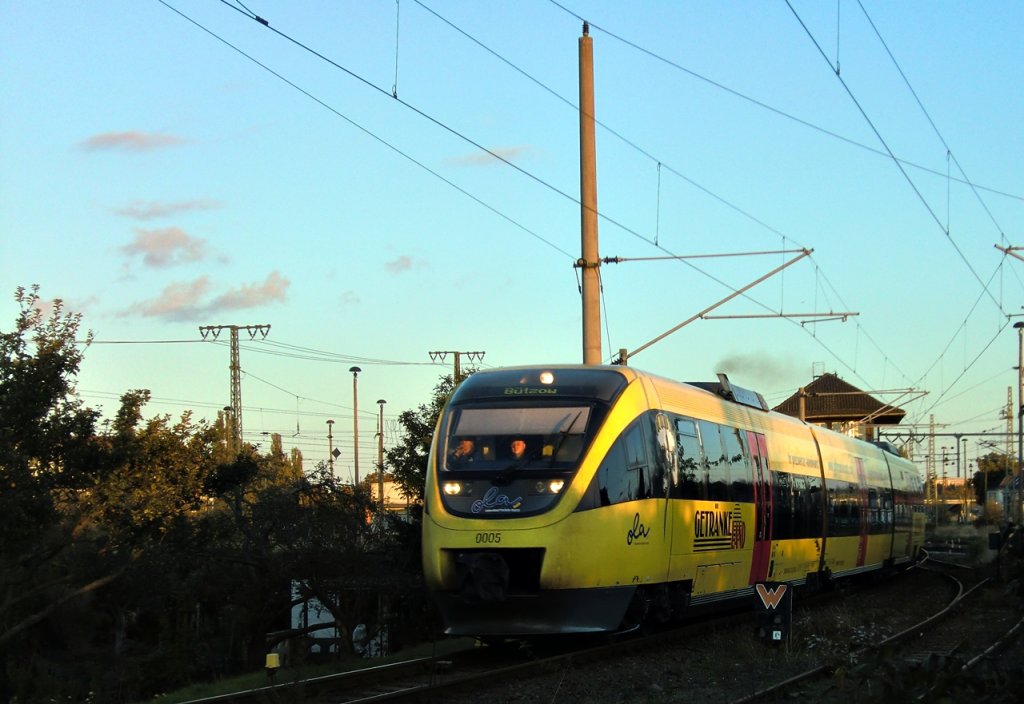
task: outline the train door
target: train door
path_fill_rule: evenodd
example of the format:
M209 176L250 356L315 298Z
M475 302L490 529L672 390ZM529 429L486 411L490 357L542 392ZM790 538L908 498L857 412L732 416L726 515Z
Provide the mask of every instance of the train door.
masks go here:
M747 432L747 438L750 451L753 476L755 515L754 544L749 584L766 581L769 577L771 557L772 499L771 477L764 435L759 433Z
M858 496L859 502L859 536L857 548L856 566L863 566L865 562L870 518L870 512L868 484L862 458L854 458L856 473L859 486Z

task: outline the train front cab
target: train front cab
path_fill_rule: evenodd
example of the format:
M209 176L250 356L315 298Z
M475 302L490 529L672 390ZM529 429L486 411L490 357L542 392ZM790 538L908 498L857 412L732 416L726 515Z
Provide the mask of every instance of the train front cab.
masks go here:
M425 496L423 559L426 585L440 613L445 633L453 635L516 636L616 631L634 595L636 582L660 573L657 557L664 554L664 544L648 527L656 524L655 506L641 500L650 490L649 470L629 472L627 480L609 489L631 500L605 507L594 481L598 468L633 420L648 407L642 384L633 383L637 373L625 368L553 368L549 370L517 369L477 372L461 385L440 418L429 459ZM465 438L472 438L477 455L461 467L450 459L455 447ZM524 437L533 447L522 461L505 454L512 440ZM647 558L628 557L629 546Z

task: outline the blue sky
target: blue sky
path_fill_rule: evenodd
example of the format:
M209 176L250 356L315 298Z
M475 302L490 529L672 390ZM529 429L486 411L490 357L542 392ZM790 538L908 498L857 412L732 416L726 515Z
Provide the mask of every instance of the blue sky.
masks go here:
M635 356L631 365L674 378L704 381L720 370L777 404L820 371L834 372L863 390L926 390L918 400L882 394L908 410L907 425L935 421L946 432L1001 432L1008 387L1016 388L1017 320L1024 302L1024 263L995 248L1024 245L1024 137L1021 132L1024 5L1013 2L647 2L244 2L93 2L0 3L0 321L14 322L13 288L38 283L44 298L62 298L95 334L78 381L84 400L111 413L126 389L151 389L150 414L193 411L208 418L230 401L227 346L200 340L199 325L272 325L267 340L244 341L241 354L245 439L280 431L312 461L326 457L326 419L333 418L342 474L352 467L352 365L359 365L360 466L372 464L377 399L386 399L387 442L393 442L397 413L423 404L453 359L431 360L430 351L484 351L483 366L582 361L581 307L574 261L580 251L577 40L586 17L594 41L600 255L638 260L602 267L603 357L635 349L791 258L779 250L814 249L813 254L712 313L724 316L852 312L847 321L738 317L696 321ZM654 257L773 251L759 256L662 261ZM248 18L245 8L267 19L270 29ZM988 450L971 438L969 455Z

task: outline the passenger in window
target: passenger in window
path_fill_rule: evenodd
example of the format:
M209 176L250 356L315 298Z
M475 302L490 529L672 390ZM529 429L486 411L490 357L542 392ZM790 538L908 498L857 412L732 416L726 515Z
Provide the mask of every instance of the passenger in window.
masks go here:
M517 438L512 441L510 445L513 457L516 460L520 459L524 456L526 449L526 443L524 440Z
M458 443L456 447L452 452L450 458L451 463L456 466L465 465L473 461L474 441L468 438L463 438Z

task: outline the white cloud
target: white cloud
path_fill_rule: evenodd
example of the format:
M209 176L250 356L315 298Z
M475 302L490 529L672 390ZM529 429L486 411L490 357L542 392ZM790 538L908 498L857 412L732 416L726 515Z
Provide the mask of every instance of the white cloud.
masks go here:
M226 311L241 310L285 300L290 281L276 271L272 271L262 283L244 284L228 291L209 301L206 300L212 289L208 276L202 276L190 282L171 283L154 299L137 303L121 313L122 318L134 315L172 320L197 320Z
M385 263L385 267L388 272L392 274L398 274L413 268L414 262L412 258L406 255L402 255L392 261Z
M276 301L284 301L291 282L275 270L269 274L266 280L260 284L243 285L216 298L209 306L210 311L234 310L250 308Z
M208 277L202 276L191 282L177 283L171 284L164 289L159 296L149 301L138 303L123 313L124 316L135 314L144 317L154 317L175 320L184 320L196 318L203 312L200 302L210 288Z
M129 256L142 255L144 264L151 267L165 267L185 263L200 261L205 258L205 242L201 239L191 237L180 228L172 227L159 229L135 229L135 240L119 249Z
M218 209L224 206L221 202L209 199L194 199L192 200L166 203L155 201L134 200L125 206L112 210L115 214L137 220L148 220L169 217L185 213Z
M532 146L519 146L499 147L491 148L490 152L480 151L451 158L446 161L450 164L457 166L489 166L501 164L501 160L495 157L495 155L509 162L513 162L518 158L527 154L532 151Z
M109 132L97 134L79 143L79 148L88 151L110 151L114 150L132 152L146 152L187 143L184 138L174 135L136 131L126 131L122 132Z

